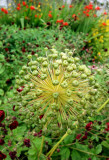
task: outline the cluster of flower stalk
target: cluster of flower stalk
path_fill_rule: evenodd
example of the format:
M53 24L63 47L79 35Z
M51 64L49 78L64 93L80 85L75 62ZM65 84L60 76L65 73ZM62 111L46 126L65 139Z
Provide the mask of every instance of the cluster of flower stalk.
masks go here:
M20 119L23 120L32 131L32 133L39 133L40 131L43 136L51 135L53 137L58 137L64 135L64 138L76 128L82 125L88 121L88 117L94 114L97 107L96 103L99 96L99 90L98 92L99 85L96 81L90 70L86 66L79 63L80 59L76 57L74 58L72 57L73 53L66 48L64 52L58 53L53 46L50 52L52 52L48 54L48 49L45 47L46 57L39 57L36 55L34 61L32 55L28 55L29 62L28 62L27 66L23 66L19 74L16 78L16 84L15 97L13 100L13 104L15 105L15 109L20 113ZM55 150L56 146L55 146L54 150L47 155L52 155L51 153ZM59 143L64 139L62 138Z

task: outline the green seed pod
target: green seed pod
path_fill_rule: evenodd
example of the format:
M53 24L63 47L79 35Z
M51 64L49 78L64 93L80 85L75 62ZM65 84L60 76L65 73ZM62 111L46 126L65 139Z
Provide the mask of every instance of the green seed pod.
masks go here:
M36 70L37 68L37 66L36 65L32 65L31 68L32 70Z
M29 60L32 59L32 55L28 55L27 57Z
M44 61L42 64L43 67L47 67L48 65L47 61Z
M28 75L24 76L24 79L28 81L29 79L30 81L30 77L31 76Z
M67 101L69 105L73 105L73 99L68 99L68 101Z
M59 94L60 93L56 92L54 94L53 92L53 96L56 100L58 98Z
M44 92L42 90L38 89L37 88L36 95L39 96Z
M58 76L60 75L60 70L57 69L55 72L55 75Z
M47 78L47 74L41 74L41 79L44 80Z
M53 63L53 67L56 69L57 69L59 65L57 64L59 63Z
M21 75L24 75L25 74L24 70L22 70L18 73Z
M79 77L79 73L78 73L75 71L73 71L71 76L74 78L75 78Z
M32 75L37 76L38 75L38 71L36 70L35 69L32 73Z
M81 74L81 79L86 79L87 77L87 75L85 74Z
M80 84L79 83L77 80L74 80L72 83L73 86L76 87Z
M67 89L66 93L68 97L70 97L72 93L73 92L69 89Z
M63 81L61 84L62 89L63 88L67 88L68 84L66 81Z
M59 81L57 80L53 80L52 83L54 86L59 84Z
M65 61L64 59L63 64L64 67L68 65L68 63L66 59Z

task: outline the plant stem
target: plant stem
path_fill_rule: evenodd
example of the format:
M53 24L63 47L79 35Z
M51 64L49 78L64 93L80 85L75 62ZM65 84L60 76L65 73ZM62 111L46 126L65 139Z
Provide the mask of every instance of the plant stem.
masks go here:
M53 153L59 145L68 135L67 131L60 140L60 142L59 140L57 144L56 142L56 144L47 154L47 156L51 157Z
M42 139L40 151L38 156L38 160L39 160L41 153L42 153L43 145L45 137L43 136L42 135Z
M109 98L101 107L97 109L97 112L101 111L109 101Z

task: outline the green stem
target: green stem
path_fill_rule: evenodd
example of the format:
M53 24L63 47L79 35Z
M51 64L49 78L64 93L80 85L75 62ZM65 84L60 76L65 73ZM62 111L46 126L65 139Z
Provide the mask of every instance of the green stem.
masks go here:
M59 145L68 135L67 131L63 136L57 144L56 142L56 144L47 154L47 156L51 157L53 153Z
M97 109L97 112L101 111L109 101L109 98L101 107Z
M42 153L43 145L45 137L43 136L42 135L42 139L40 151L38 156L38 160L39 160L41 153Z

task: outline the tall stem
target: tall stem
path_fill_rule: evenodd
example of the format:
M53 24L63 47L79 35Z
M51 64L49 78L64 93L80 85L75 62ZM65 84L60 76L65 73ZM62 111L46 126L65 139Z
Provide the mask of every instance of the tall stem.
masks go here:
M101 111L109 101L109 98L101 107L97 109L97 112Z
M56 142L56 144L47 154L47 156L51 157L53 153L59 145L68 135L67 131L63 136L57 144Z
M42 139L40 151L38 156L38 160L39 160L41 153L42 153L43 145L45 137L43 136L42 135Z

